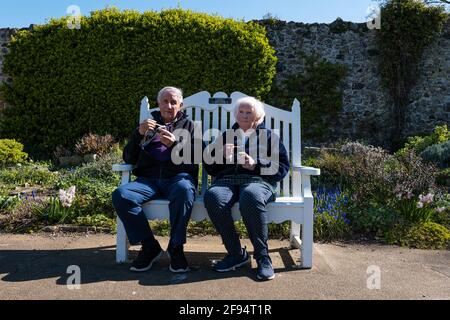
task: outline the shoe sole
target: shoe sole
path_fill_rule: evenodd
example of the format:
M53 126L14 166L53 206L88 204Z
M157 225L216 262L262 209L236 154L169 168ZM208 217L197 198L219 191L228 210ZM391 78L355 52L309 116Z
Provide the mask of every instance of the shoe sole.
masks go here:
M174 273L184 273L189 271L189 267L188 267L184 269L173 269L172 266L169 266L169 270Z
M174 273L184 273L189 271L190 270L189 267L187 267L184 269L173 269L171 265L169 265L169 270ZM167 255L169 259L171 259L169 251L167 251Z
M268 277L266 278L267 277L262 277L258 275L257 276L258 279L263 281L270 280L271 280L275 278L275 274L270 277Z
M135 267L130 267L130 271L135 272L144 272L152 268L153 263L160 259L164 253L163 249L150 263L147 267L139 269Z
M229 268L225 269L220 269L214 268L215 271L221 272L225 272L232 271L236 270L236 268L243 266L249 262L249 256L247 260L233 266Z

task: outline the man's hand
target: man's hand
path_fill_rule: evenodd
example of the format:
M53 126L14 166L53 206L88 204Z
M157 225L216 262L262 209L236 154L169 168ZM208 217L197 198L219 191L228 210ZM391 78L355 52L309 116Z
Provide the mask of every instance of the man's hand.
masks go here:
M157 124L158 123L154 120L149 119L145 120L139 125L139 132L141 135L145 135L147 131L152 130L154 130Z
M161 128L158 130L158 134L160 138L161 143L162 143L168 147L171 147L174 143L176 141L176 137L170 132L165 129Z
M238 163L242 163L242 167L248 170L254 170L256 165L256 161L250 156L247 153L243 152L239 152L239 154Z

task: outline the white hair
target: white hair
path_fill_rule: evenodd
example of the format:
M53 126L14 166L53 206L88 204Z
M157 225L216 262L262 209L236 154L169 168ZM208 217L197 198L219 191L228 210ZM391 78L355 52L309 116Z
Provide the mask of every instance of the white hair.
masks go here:
M171 93L177 97L179 102L182 103L183 101L183 95L181 89L175 87L167 86L166 86L159 91L157 97L157 101L160 102L164 94L167 92Z
M264 120L265 114L264 108L264 104L260 101L253 97L244 97L237 100L235 105L234 112L235 120L237 116L240 106L244 104L252 107L254 112L256 116L256 123L257 125L261 124Z

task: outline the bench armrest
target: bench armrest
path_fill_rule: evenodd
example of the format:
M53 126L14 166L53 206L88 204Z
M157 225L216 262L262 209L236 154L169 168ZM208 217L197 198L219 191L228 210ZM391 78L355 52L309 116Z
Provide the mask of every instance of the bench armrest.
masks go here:
M133 170L135 166L130 164L114 164L112 167L112 171L129 171Z
M293 171L299 171L302 175L306 175L317 176L321 174L320 169L311 167L299 166L301 167L292 167Z
M130 178L131 172L135 166L130 164L115 164L112 166L112 170L117 172L121 172L121 185L123 185L129 182L130 182Z

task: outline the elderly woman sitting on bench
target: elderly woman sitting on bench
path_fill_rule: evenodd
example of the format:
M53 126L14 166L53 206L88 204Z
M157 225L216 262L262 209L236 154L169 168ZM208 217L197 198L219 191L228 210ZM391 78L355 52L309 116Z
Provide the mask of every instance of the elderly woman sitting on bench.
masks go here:
M282 142L271 130L266 128L263 121L265 114L263 104L253 97L245 97L238 100L234 109L236 123L214 142L216 152L221 153L220 157L215 156L219 161L209 164L204 161L204 169L215 179L204 195L204 203L210 218L221 237L228 253L225 258L214 265L214 269L219 272L226 272L247 264L250 258L245 248L241 247L239 237L236 231L231 213L232 206L238 201L240 211L254 249L254 257L257 263L257 278L261 280L271 280L275 276L268 250L268 221L266 205L275 200L275 191L277 182L281 180L288 174L290 165L287 152Z

